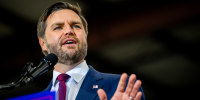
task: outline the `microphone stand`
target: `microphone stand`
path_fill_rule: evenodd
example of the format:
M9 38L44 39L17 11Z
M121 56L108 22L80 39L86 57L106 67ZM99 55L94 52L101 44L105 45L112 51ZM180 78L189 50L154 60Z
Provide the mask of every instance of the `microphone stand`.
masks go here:
M7 84L1 85L0 86L0 92L2 90L11 89L22 86L31 81L32 80L28 80L27 77L28 76L30 76L30 73L37 67L33 67L33 63L32 62L28 62L25 66L22 74L21 75L21 76L18 80Z
M8 84L0 85L0 91L3 90L9 89L13 89L13 88L22 86L26 84L27 83L28 83L33 80L37 77L50 70L54 68L53 67L58 61L58 59L56 55L54 54L49 54L43 58L40 62L38 66L33 67L33 63L32 62L28 62L25 66L23 72L24 73L20 75L22 76L16 81L12 82Z

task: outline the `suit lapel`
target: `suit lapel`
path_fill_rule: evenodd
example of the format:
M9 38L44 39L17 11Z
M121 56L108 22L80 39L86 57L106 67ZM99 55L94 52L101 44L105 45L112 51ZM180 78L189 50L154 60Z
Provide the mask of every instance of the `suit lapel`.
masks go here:
M102 79L103 79L100 72L98 72L95 70L90 66L89 65L89 70L83 82L76 98L76 100L95 100L95 99L97 96L97 90L101 88L103 88Z

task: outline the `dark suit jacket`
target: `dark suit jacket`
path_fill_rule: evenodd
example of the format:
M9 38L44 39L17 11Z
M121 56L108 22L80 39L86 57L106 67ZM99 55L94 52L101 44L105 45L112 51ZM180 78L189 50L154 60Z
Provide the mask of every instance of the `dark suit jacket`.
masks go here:
M119 80L121 75L113 74L102 73L97 71L90 66L89 65L89 70L83 82L77 95L76 100L99 100L99 98L97 94L97 90L101 88L102 89L106 92L108 100L110 100L115 92L118 85ZM46 89L44 90L49 91L50 91L52 85L52 81ZM142 91L143 95L141 100L145 100L144 93L142 89L142 87L140 87L139 91ZM93 88L93 86L98 86L98 89L97 87Z

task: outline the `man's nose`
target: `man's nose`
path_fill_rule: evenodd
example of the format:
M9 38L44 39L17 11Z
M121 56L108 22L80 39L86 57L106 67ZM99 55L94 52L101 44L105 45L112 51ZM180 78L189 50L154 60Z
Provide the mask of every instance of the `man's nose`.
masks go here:
M69 35L74 36L76 35L74 31L71 27L67 27L64 31L65 35L68 35L71 36Z

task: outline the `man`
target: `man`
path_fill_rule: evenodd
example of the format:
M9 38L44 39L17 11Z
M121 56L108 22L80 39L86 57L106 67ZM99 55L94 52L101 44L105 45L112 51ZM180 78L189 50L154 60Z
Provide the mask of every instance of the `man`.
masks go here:
M136 77L133 73L129 78L128 84L126 80L128 78L127 74L122 74L120 79L120 75L109 74L101 73L95 70L90 66L87 65L85 60L84 60L87 54L87 38L88 32L87 23L84 17L82 16L80 8L77 7L68 3L63 2L59 2L52 5L46 9L40 18L38 22L37 33L40 45L44 54L46 55L50 53L53 53L58 56L58 63L54 66L52 82L50 84L47 89L49 91L55 91L59 94L59 99L63 98L69 100L99 100L97 99L104 100L132 100L130 99L139 100L144 100L144 94L141 87L141 81L137 80L136 82ZM57 92L64 88L61 87L62 82L60 82L59 77L62 74L67 74L69 78L64 84L65 92L60 96L61 92Z

